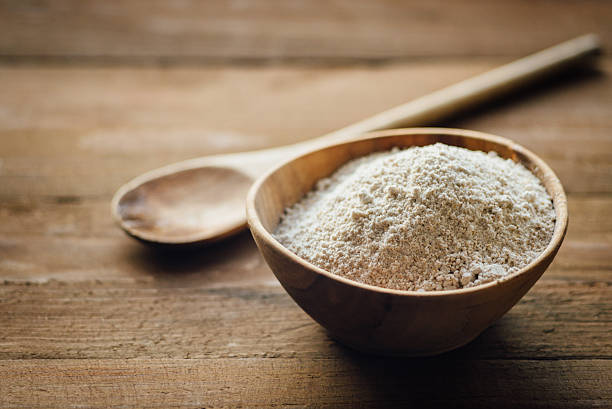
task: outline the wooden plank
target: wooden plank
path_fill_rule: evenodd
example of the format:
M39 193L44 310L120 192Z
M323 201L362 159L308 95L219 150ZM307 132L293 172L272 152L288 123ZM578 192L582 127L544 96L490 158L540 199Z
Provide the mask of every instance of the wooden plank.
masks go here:
M116 227L111 235L106 237L73 237L29 236L14 237L4 234L0 239L0 280L24 282L43 282L54 280L70 283L86 281L99 281L122 282L141 284L149 282L172 283L176 277L202 285L214 285L238 282L261 282L272 278L271 274L256 249L248 231L204 251L170 254L149 249L129 238Z
M419 407L513 408L520 407L543 408L576 408L609 407L612 403L610 380L612 360L516 361L457 360L444 357L416 360L371 358L338 348L333 359L315 359L306 363L290 358L251 359L229 358L215 361L194 359L180 360L157 359L153 360L58 360L0 361L0 375L5 382L0 383L0 405L5 408L79 407L83 405L93 408L118 408L135 406L144 408L245 407L253 408L274 407Z
M52 279L69 282L98 280L135 282L152 279L151 273L162 275L176 273L195 277L211 268L213 272L203 276L204 282L209 284L241 281L246 278L253 280L269 280L270 274L247 232L204 251L182 254L170 254L155 252L128 238L113 224L108 213L108 203L101 203L97 211L82 209L72 212L73 205L59 211L48 211L43 207L36 207L23 212L19 219L12 218L9 213L0 212L0 221L6 222L6 230L0 229L0 279L22 281L42 282ZM554 269L579 271L586 270L610 269L612 265L612 234L609 230L601 232L578 228L579 224L570 222L570 231L553 264ZM28 224L58 213L58 219L40 223L37 230L28 230ZM603 221L609 208L601 207L599 215ZM27 214L33 214L33 220L27 220ZM21 225L25 231L18 231ZM582 218L576 214L577 221ZM610 199L604 203L610 205Z
M139 283L155 280L172 281L173 274L178 274L187 284L191 278L199 285L215 285L239 282L266 282L273 277L260 257L248 232L208 249L189 253L166 253L149 249L128 238L117 228L113 228L111 235L104 237L69 236L61 237L24 235L12 238L8 233L0 236L0 280L35 283L56 280L69 283L93 281ZM610 238L602 242L602 236L594 236L588 240L567 238L551 267L555 271L575 271L608 270L612 267Z
M184 281L199 285L213 285L242 282L249 280L256 282L271 280L272 276L259 255L247 231L208 250L189 254L161 254L150 250L130 239L114 224L110 216L108 196L93 199L67 196L47 197L34 197L0 199L0 280L42 282L53 279L65 282L99 281L110 282L140 282L150 280L162 280L178 273ZM553 269L574 271L612 269L612 224L609 214L612 207L612 195L584 196L569 195L570 222L567 236L553 264ZM27 195L27 187L21 195Z
M271 276L249 283L248 271L240 282L211 282L207 279L174 271L161 271L142 271L142 279L137 281L106 280L71 282L52 280L42 283L4 281L0 288L0 359L31 359L36 358L59 359L164 358L224 358L228 357L259 358L271 355L309 359L320 359L331 356L337 345L290 298ZM515 308L471 345L454 353L458 357L472 357L492 359L507 359L612 358L612 341L608 335L612 319L612 271L574 271L548 272ZM215 275L215 269L206 267L199 275Z
M11 197L0 197L0 234L7 238L29 237L80 238L116 239L118 230L110 216L110 195L90 197L71 196L60 194L53 196L41 196L29 194L27 186L23 186L18 195ZM568 200L570 219L567 240L607 242L612 234L612 220L609 216L612 205L612 194L573 195L569 194Z
M124 61L181 60L200 62L234 59L263 60L304 59L308 61L357 59L374 60L415 57L506 55L522 55L589 31L600 32L606 45L612 44L612 8L609 2L592 0L555 2L526 0L502 1L465 0L457 3L439 0L424 2L416 0L399 2L390 0L371 2L366 0L314 1L225 1L205 2L190 0L178 2L133 0L117 2L71 0L26 2L3 0L0 4L0 25L4 34L0 37L0 54L7 56L89 57L106 63L113 58Z
M161 279L175 273L197 278L199 273L205 275L198 279L208 284L242 281L245 277L257 281L271 278L250 237L248 231L213 248L190 254L167 254L155 252L128 238L117 228L110 237L61 237L22 235L18 237L7 235L0 236L0 279L23 282L44 282L51 279L69 282L89 281L93 280L137 282ZM609 270L612 265L612 239L608 236L594 236L587 239L567 238L554 262L553 267L558 270L584 271L589 270ZM215 272L206 274L209 269Z
M204 69L116 68L96 69L74 68L0 68L0 136L2 143L0 170L0 197L11 197L28 195L108 197L125 181L149 169L193 156L266 147L295 142L327 132L496 65L493 60L475 62L398 64L381 67L333 68L212 68ZM612 72L612 60L607 59L602 62L602 75L592 75L532 93L481 112L482 116L465 117L445 124L488 131L513 138L542 156L558 173L569 193L612 192L612 117L608 109L612 101L612 89L608 73Z
M94 189L95 197L79 196L83 191L66 191L71 182L63 173L48 176L43 185L55 196L41 197L31 183L20 183L15 185L14 196L4 196L0 201L0 224L3 238L0 247L0 263L4 278L37 281L51 279L69 280L116 279L128 279L123 273L130 272L130 280L142 275L134 266L134 258L143 260L145 252L137 245L126 239L109 218L108 203L114 187L107 181L114 173L119 174L130 161L117 153L94 151L83 163L84 168L89 168L98 156L104 161L117 157L112 163L117 165L105 170L96 178L81 174L74 178L76 188ZM583 197L570 195L570 209L571 219L568 237L554 265L566 269L597 268L610 268L612 251L609 218L610 198L606 196ZM34 153L28 171L33 173L33 178L42 178L35 174L43 167L34 163L47 161L44 150L52 157L64 158L69 153L74 156L87 155L87 151L79 149L78 141L57 138L65 146L53 153L54 145L38 139L32 144L25 144L17 138L3 140L8 155L21 157L30 146ZM232 247L220 253L231 255L231 260L244 260L249 265L258 265L256 277L268 276L253 246L246 235L245 239L227 243ZM222 268L230 281L234 281L247 272L231 263ZM72 174L76 170L67 168L65 174ZM5 171L0 180L7 180ZM158 156L167 158L160 150ZM51 170L57 170L55 166L47 166ZM146 268L151 268L151 263L145 263ZM8 190L6 182L1 189Z

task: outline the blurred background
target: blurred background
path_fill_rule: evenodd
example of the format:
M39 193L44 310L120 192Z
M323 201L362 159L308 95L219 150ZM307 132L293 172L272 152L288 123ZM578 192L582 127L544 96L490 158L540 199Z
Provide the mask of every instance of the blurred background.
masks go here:
M19 138L27 147L51 145L47 137L53 135L53 149L126 153L138 160L131 174L175 159L213 152L249 149L292 142L324 133L492 67L586 32L598 32L606 46L612 42L612 8L607 1L358 1L258 1L132 0L116 2L89 0L0 0L1 122L2 136L12 136L15 129L27 128L31 131ZM124 178L117 175L112 184Z
M28 182L30 194L63 191L65 195L110 196L117 186L144 171L184 158L213 153L246 150L284 144L317 136L501 64L584 33L595 32L601 36L604 46L612 44L612 8L607 1L486 0L437 1L293 0L270 1L231 0L226 1L166 0L140 1L60 0L0 0L0 129L4 154L4 190L22 182L22 170L39 168ZM448 122L443 125L469 127L513 137L546 156L551 148L548 137L568 126L532 96L513 103L510 111L499 109L462 122ZM566 121L581 121L581 109L603 113L601 104L569 98L563 101L550 97L553 104L574 104ZM43 154L49 162L28 161L34 154ZM604 82L591 82L591 93L596 94ZM572 86L554 89L551 94L571 92ZM572 178L572 173L557 167L563 177ZM560 160L558 152L547 155L554 161Z
M96 0L27 0L17 1L3 0L1 11L3 35L0 44L4 57L82 61L141 63L178 62L182 63L239 62L263 63L297 61L310 63L333 62L382 62L405 59L517 56L585 32L598 32L607 40L610 34L610 7L607 1L585 0L580 2L535 0L495 1L471 0L450 1L284 0L256 1L252 0L210 1L184 0L130 0L115 2Z

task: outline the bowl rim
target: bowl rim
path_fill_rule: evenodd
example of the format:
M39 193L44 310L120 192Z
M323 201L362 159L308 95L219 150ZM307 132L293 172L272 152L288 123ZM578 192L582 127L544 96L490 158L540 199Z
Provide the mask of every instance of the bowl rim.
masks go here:
M430 127L418 127L416 128L400 128L366 133L351 140L342 142L333 142L314 148L291 157L275 166L257 179L248 192L246 203L247 220L250 228L255 233L276 251L305 268L335 281L369 291L391 295L425 297L435 297L473 293L502 285L528 272L547 259L554 256L561 245L567 230L568 218L567 197L560 181L552 169L540 158L534 153L510 139L482 132L456 128ZM548 192L551 197L556 218L552 237L545 249L531 262L519 270L494 281L472 287L447 290L424 291L391 289L358 282L330 272L311 263L292 252L280 243L263 225L258 215L255 205L255 198L261 187L270 176L288 164L303 157L322 150L341 145L349 145L367 140L414 134L432 134L461 136L483 140L507 146L511 151L519 153L527 158L542 172L542 178L538 177L543 186L545 177L550 187Z

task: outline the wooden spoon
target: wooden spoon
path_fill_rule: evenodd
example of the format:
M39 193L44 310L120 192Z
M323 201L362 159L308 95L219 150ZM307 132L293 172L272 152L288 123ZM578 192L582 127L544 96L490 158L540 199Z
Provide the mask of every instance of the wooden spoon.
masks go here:
M271 149L203 157L177 163L148 172L127 183L116 192L111 204L113 217L124 231L137 239L150 243L178 245L200 243L209 243L230 236L246 228L245 201L247 192L253 181L279 162L332 143L354 139L367 132L389 128L417 126L430 123L460 111L493 99L556 72L587 60L600 50L598 38L592 33L568 41L422 97L327 135L297 144Z

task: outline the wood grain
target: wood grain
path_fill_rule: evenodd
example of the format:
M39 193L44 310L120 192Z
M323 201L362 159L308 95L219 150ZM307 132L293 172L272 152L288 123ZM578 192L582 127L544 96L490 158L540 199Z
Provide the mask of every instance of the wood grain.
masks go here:
M313 359L336 359L336 344L328 338L322 328L300 310L269 273L249 283L247 278L233 283L219 279L216 283L191 274L168 271L151 271L148 276L135 281L112 278L79 282L55 279L43 283L6 281L0 288L1 312L0 359L57 359L220 358L232 357L255 358L271 355L288 358ZM612 273L608 270L556 270L552 268L513 310L471 344L450 355L465 358L476 357L490 359L612 359L612 341L608 335L612 314L609 300L612 295Z
M338 359L314 359L306 369L297 359L278 358L262 359L227 358L215 360L202 359L104 360L0 361L0 375L9 382L0 384L0 404L6 408L22 407L18 402L29 402L31 408L40 408L64 406L68 397L79 396L91 408L148 407L184 407L195 408L246 407L253 408L276 407L380 407L380 402L387 402L389 407L438 407L487 408L493 395L499 398L495 406L501 408L527 407L538 408L588 408L609 406L612 400L607 380L600 375L612 370L612 362L599 360L532 361L516 360L467 360L443 358L420 360L396 360L364 357L345 350L338 350Z
M566 240L552 266L516 307L467 347L434 359L395 361L359 355L338 345L291 301L260 257L248 233L206 250L174 254L152 251L124 236L111 222L108 201L117 187L137 174L168 163L200 155L274 146L314 137L505 62L512 58L452 58L443 61L423 60L376 66L317 67L313 66L111 67L47 65L0 66L0 407L288 407L396 407L417 406L581 408L612 406L612 348L610 334L612 315L612 139L611 59L604 59L599 70L562 81L443 124L486 131L515 139L545 159L556 170L569 194L570 223ZM132 20L112 13L146 8L138 3L73 7L69 13L93 16L70 20L66 10L47 20L44 9L73 3L1 2L2 47L19 41L23 55L65 55L91 46L92 54L114 49L119 59L152 36L151 47L137 54L164 55L152 48L172 49L183 55L199 46L200 24L175 27L198 33L179 42L169 34L142 34L142 25L123 26L135 36L118 34L116 19ZM518 29L514 36L495 34L503 13L491 20L466 16L455 3L435 11L440 18L449 10L475 27L456 36L432 34L431 49L404 35L395 40L413 56L417 48L442 56L525 53L580 32L608 20L605 2L524 2L484 3L465 1L465 13L498 7L510 17L528 8L537 16L552 12L561 23L535 33L538 24L507 17ZM338 53L339 37L330 36L326 46L312 32L306 44L315 51L296 48L294 55L356 55L355 60L387 58L393 45L382 44L385 57L372 57L373 43L365 41L361 55L354 44ZM368 18L384 20L386 15L367 17L362 13L353 23L347 18L344 28ZM166 13L166 3L151 3L151 13ZM264 14L248 14L254 26L263 24ZM426 22L413 22L414 33L425 33ZM228 56L242 45L224 44ZM44 44L31 33L42 33L50 39ZM108 14L104 24L92 14ZM225 7L206 2L196 7ZM275 54L264 46L262 56Z
M70 0L19 1L1 0L0 5L0 25L4 34L0 38L0 54L10 61L19 61L19 57L53 57L65 60L108 62L177 61L197 62L224 61L272 61L298 59L311 63L317 61L373 61L415 57L510 56L524 55L580 34L592 31L599 33L607 45L612 44L612 8L606 0L564 1L525 0L503 1L464 0L459 2L410 0L401 2L390 0L372 2L367 0L315 1L201 1L189 0L178 2L133 0L117 2Z

